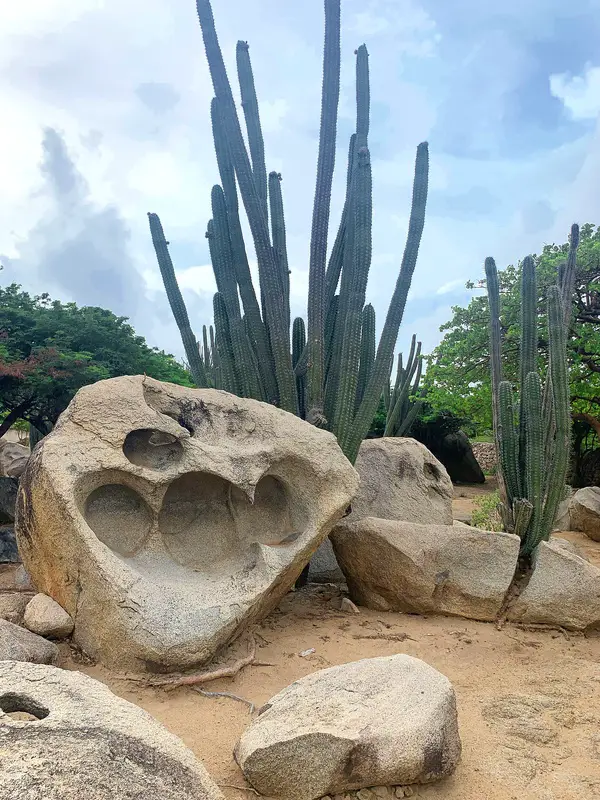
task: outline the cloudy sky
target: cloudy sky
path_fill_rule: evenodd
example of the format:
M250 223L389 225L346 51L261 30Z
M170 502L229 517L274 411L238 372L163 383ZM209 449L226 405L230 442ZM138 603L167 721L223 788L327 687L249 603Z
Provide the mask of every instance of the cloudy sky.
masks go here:
M374 169L374 258L368 294L382 323L404 247L416 144L425 139L431 144L430 201L421 252L399 343L402 347L414 329L431 350L452 305L466 302L465 280L481 276L484 257L492 254L502 266L555 241L565 241L571 221L600 223L600 50L600 0L505 0L500 4L475 0L343 0L342 86L333 218L338 223L345 178L347 140L353 128L354 49L365 41L370 53L372 88L371 150ZM128 317L149 342L181 356L182 348L163 293L147 227L147 210L160 213L193 323L198 330L210 318L214 286L204 231L210 212L210 187L218 179L211 140L209 110L212 92L193 0L28 0L3 4L0 37L0 252L3 282L18 281L25 289L84 304L104 306ZM268 168L281 171L289 237L293 314L305 314L310 221L317 148L323 20L322 0L213 0L216 23L232 80L235 75L235 42L248 40L261 106Z

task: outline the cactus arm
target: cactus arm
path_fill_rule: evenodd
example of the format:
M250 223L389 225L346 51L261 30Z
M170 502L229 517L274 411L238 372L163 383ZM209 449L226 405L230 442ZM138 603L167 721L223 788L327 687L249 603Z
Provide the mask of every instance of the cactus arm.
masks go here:
M292 362L295 368L306 346L306 337L305 324L303 318L295 318L293 323L292 340ZM306 415L306 385L305 376L296 376L296 383L298 399L299 416L304 419Z
M360 443L366 434L374 416L385 382L389 376L395 345L415 267L424 226L427 197L429 164L428 145L424 142L417 147L412 203L407 240L399 273L382 332L371 377L352 427L341 444L346 455L353 464L356 459Z
M209 386L205 369L199 354L198 343L192 331L185 303L178 285L161 222L157 214L148 213L149 222L152 240L163 282L169 303L180 333L186 356L194 382L200 388Z
M526 378L529 373L537 371L538 332L537 327L537 291L536 268L532 256L527 256L522 262L521 293L521 327L520 378L521 388L525 387ZM524 403L521 403L520 410L519 433L521 466L517 474L523 475L525 471L526 431L525 411L526 407ZM512 496L518 497L526 495L524 486Z
M266 318L274 361L280 407L293 413L297 411L295 381L291 365L290 332L286 324L286 315L281 294L277 292L278 280L278 268L271 245L267 222L261 206L261 201L255 185L252 169L244 141L241 128L215 28L210 0L197 0L196 5L215 95L218 101L233 163L255 246L261 284L265 300Z
M249 328L250 339L256 349L258 365L265 392L265 398L269 403L278 404L278 391L272 355L266 329L261 318L261 312L252 281L239 214L239 208L234 170L222 118L221 109L216 98L212 99L211 106L211 117L214 143L218 167L226 203L233 262L240 296Z
M361 401L371 373L375 357L376 339L376 327L375 310L371 304L366 304L363 309L362 314L360 359L355 407L357 409Z
M271 172L268 179L272 237L273 247L276 254L281 282L281 289L287 314L287 324L290 325L290 273L288 259L285 222L284 210L281 186L281 173Z
M510 381L501 381L499 388L499 422L500 464L507 495L506 501L510 509L515 499L521 497L519 450L519 438L517 434L513 393Z
M537 372L531 372L526 376L521 403L524 407L526 428L526 452L525 457L527 500L531 503L533 510L523 549L524 554L530 553L539 539L542 526L542 515L544 496L543 482L544 472L544 431L542 417L542 395L541 382Z
M260 120L259 109L249 51L248 42L238 41L236 49L236 55L238 78L240 87L242 106L246 124L254 181L259 198L261 207L266 220L268 219L267 196L267 175L264 144Z
M560 285L563 308L565 330L568 332L570 328L576 275L577 261L577 253L580 237L580 232L578 224L572 224L571 229L568 258L565 270Z
M346 230L352 184L352 178L355 155L355 151L356 133L351 136L349 147L346 188L346 194L341 219L329 260L326 275L325 305L328 308L335 294L338 285L343 263L344 255L344 246L346 234Z
M219 355L219 364L221 385L224 390L234 394L239 394L239 389L234 362L234 357L229 326L225 304L221 295L217 292L214 296L213 301L213 310L216 333L216 342Z
M326 309L325 304L325 277L332 183L335 161L337 121L340 87L340 65L341 55L340 32L340 0L325 0L325 38L323 62L323 77L321 119L316 183L312 222L309 265L308 314L307 339L308 353L307 392L308 413L307 418L315 421L323 417L324 395L324 334Z

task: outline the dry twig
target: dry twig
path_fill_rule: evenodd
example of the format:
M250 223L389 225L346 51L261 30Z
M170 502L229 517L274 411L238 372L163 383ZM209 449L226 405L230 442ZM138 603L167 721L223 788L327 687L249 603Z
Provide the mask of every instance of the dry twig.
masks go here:
M191 686L190 688L203 696L211 698L228 698L240 702L249 706L251 715L253 714L255 709L255 704L246 699L234 694L226 692L211 692L203 689L198 686Z
M236 785L228 784L218 784L218 788L228 788L240 791L241 792L249 792L255 794L256 796L260 796L258 791L251 787L244 787Z
M417 641L414 638L405 633L394 634L388 633L389 634L383 633L379 634L354 634L352 639L361 640L375 640L396 641L401 642L408 639L413 641Z

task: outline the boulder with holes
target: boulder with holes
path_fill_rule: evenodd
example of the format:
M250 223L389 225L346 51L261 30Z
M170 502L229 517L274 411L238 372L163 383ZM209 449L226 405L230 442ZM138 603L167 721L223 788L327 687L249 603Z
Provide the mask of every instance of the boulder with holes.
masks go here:
M351 501L359 479L332 436L273 406L218 391L190 389L135 375L99 382L80 390L51 434L35 449L19 487L16 528L20 552L38 590L53 598L74 619L74 640L88 655L114 668L159 671L181 669L209 661L217 650L277 605Z
M188 748L145 711L114 695L102 684L85 675L48 666L3 661L0 665L0 735L3 745L0 767L0 796L5 800L42 798L46 800L153 800L225 800L202 765Z

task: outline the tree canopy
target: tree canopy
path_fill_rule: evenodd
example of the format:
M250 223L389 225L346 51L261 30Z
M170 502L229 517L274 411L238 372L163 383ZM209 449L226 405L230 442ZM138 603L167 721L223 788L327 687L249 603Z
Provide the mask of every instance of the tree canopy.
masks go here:
M453 316L441 329L444 333L444 339L429 357L425 383L428 401L434 409L450 411L471 423L471 436L492 430L492 411L489 366L489 312L484 279L468 283L466 287L478 292L467 307L453 307ZM568 342L572 407L575 414L593 424L600 414L600 229L590 223L582 226L578 253L572 324ZM521 266L510 265L499 272L504 375L507 380L516 380L518 374L520 322L520 288ZM556 283L558 271L566 261L569 242L559 245L546 245L540 255L534 255L538 276L539 344L540 369L545 369L548 342L544 339L547 287Z
M51 300L47 294L34 296L22 291L20 286L14 284L0 289L0 419L0 437L17 419L26 420L44 433L53 425L79 388L99 380L122 375L145 374L158 379L189 386L193 385L189 373L169 354L148 346L143 337L137 335L125 317L118 317L108 310L96 307L79 307L75 304Z

